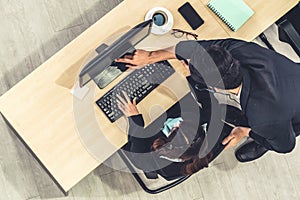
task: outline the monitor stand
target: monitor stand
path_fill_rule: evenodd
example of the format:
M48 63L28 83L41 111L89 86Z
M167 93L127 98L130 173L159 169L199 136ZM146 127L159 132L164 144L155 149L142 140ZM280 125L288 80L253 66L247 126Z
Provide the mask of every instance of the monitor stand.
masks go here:
M125 71L128 69L125 63L113 62L111 62L113 63L109 66L93 79L93 80L97 85L100 89L106 88L105 87L119 76ZM106 44L101 44L96 50L96 51L99 55L104 49L108 47ZM133 48L127 53L132 53L135 49Z

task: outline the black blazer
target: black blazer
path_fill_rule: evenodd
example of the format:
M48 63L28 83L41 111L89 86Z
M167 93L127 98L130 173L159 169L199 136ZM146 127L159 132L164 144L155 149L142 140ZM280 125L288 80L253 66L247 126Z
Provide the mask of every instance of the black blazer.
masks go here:
M199 41L192 41L180 42L176 47L176 54L179 59L189 59L193 53L198 50L200 55L199 45L206 48L212 45L218 45L223 47L231 53L234 58L240 61L243 74L243 86L241 94L241 103L242 109L248 119L249 125L251 128L250 137L270 150L273 150L280 153L286 153L292 151L295 145L296 132L299 131L300 117L300 65L294 62L282 55L271 50L262 47L254 43L233 39L225 39L221 40Z
M203 106L200 108L194 99L190 94L185 97L178 103L169 110L167 112L167 116L160 118L146 128L144 128L144 123L142 115L138 115L129 117L129 130L127 150L132 153L127 153L132 163L138 168L146 172L156 172L168 180L182 176L181 169L191 161L181 162L173 162L160 157L157 153L151 150L152 145L154 140L160 137L167 137L159 130L163 125L163 123L167 117L175 117L182 116L183 120L192 122L191 127L194 123L197 127L188 128L189 130L184 132L188 135L189 140L193 140L195 136L194 130L201 134L203 133L201 125L204 123L208 122L209 126L207 134L208 147L206 153L213 152L213 157L210 158L209 163L220 154L224 148L221 141L231 132L232 127L226 125L220 120L224 120L233 124L247 126L247 120L240 110L231 106L221 105L217 104L217 101L206 91L200 91L196 90L196 95ZM211 114L211 106L213 103L216 107L216 113ZM195 82L188 77L191 88L195 88ZM200 152L202 143L198 143ZM198 113L200 113L200 117L197 118Z

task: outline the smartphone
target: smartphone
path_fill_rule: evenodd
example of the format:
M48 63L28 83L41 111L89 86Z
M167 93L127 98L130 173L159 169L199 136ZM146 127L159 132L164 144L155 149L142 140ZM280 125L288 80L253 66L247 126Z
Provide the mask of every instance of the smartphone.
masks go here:
M192 28L194 30L195 30L201 26L204 22L204 21L195 10L191 5L189 2L187 2L179 8L178 7L178 11L188 23Z

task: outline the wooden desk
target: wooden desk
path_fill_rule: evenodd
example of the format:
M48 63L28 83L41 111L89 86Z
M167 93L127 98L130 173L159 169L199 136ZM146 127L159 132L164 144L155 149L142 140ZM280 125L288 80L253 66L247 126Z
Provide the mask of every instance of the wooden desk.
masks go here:
M61 50L3 95L0 100L0 110L7 120L53 178L63 191L67 191L126 143L126 119L122 119L112 125L96 105L95 101L128 73L128 71L103 90L99 90L92 81L87 85L90 89L88 94L82 101L75 98L70 94L70 90L62 83L62 79L74 82L88 54L104 41L103 40L120 28L127 25L132 27L143 21L147 11L156 6L162 6L171 11L174 17L174 28L189 30L188 25L178 13L177 9L186 1L171 1L167 0L147 1L126 0L110 12ZM155 104L167 109L189 91L183 76L177 73L154 91L137 106L145 115L146 122L150 123L163 110L159 109L150 110ZM197 10L207 23L196 31L202 39L223 38L228 35L215 21L201 2L194 0L190 2ZM145 40L144 45L152 41L152 47L163 47L159 37L153 35ZM183 70L182 63L171 61L178 72ZM175 45L174 41L163 39L164 46ZM173 88L178 84L182 86L172 92L169 88Z
M162 6L171 11L174 17L174 28L191 31L188 25L176 10L186 1L154 0L149 1L126 0L110 12L66 46L2 96L0 100L0 110L3 115L41 163L63 191L67 191L115 152L119 148L126 143L126 130L127 126L125 118L121 119L116 124L111 124L94 102L127 74L125 73L103 90L99 90L92 81L88 84L89 92L83 100L78 100L71 95L69 90L61 81L74 82L87 56L110 35L121 27L128 25L132 27L144 20L145 13L151 8L157 6ZM176 61L170 62L178 72L144 99L138 106L145 115L146 123L153 121L163 110L168 108L189 91L183 76L184 70L181 64ZM231 33L220 23L201 1L192 0L191 3L204 20L205 24L196 30L201 39L213 39L230 37ZM263 26L255 27L248 26L249 30L257 29L250 32L248 36L238 32L241 38L247 39L254 38L276 20L273 16L270 20L263 18L267 21ZM163 46L160 41L161 37L151 35L141 46L147 47L147 40L155 48L172 45L176 41L163 38ZM282 15L290 9L285 5L293 6L283 1L277 1L278 7L287 7L281 14ZM149 110L158 104L162 109ZM258 9L255 13L261 13ZM272 7L277 12L277 8ZM176 90L172 87L177 86Z

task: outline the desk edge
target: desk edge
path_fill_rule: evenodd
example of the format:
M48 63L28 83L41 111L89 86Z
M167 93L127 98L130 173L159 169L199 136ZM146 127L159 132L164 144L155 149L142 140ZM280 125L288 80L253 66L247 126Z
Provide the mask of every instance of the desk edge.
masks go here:
M57 186L62 192L65 196L68 196L68 191L65 190L58 182L54 177L48 170L36 155L32 150L26 143L19 134L10 123L6 118L2 112L0 112L0 114L9 128L9 129L13 131L13 132L26 148L39 164L45 171Z

